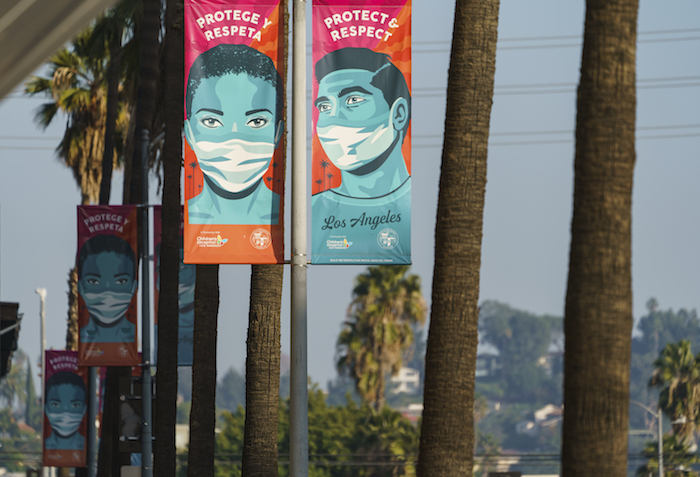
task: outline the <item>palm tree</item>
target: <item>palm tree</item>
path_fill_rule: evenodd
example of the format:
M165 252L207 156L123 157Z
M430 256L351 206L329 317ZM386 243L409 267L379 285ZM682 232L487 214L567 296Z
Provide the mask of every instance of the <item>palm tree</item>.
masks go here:
M284 269L283 265L251 265L251 278L246 367L246 416L243 443L242 474L251 477L278 475L278 449L280 361L280 342L282 289ZM288 50L288 0L283 0L283 9L279 19L283 26L283 58L287 58ZM286 74L282 74L284 95L283 116L287 113ZM286 128L282 137L282 151L286 155L287 137ZM284 167L276 180L279 184L284 178ZM273 162L273 170L276 175L277 162ZM285 72L285 66L280 65L279 69Z
M321 190L321 184L323 183L323 179L322 178L315 181L315 182L318 186L318 191L320 194Z
M436 241L430 328L427 347L424 395L424 406L417 474L421 477L471 475L473 467L474 403L478 314L479 278L490 115L493 95L499 0L464 0L456 3L453 37L448 84L446 118L436 228Z
M331 179L335 176L330 172L326 174L326 176L328 179L328 187L326 188L330 188L331 186Z
M163 175L162 228L160 258L160 276L159 313L167 317L178 317L178 292L181 237L180 232L181 216L180 183L182 140L184 75L184 33L181 27L184 21L184 0L167 0L165 12L164 67L162 82L164 86L163 115L165 122L165 137L162 157ZM158 332L158 379L154 418L154 476L159 477L170 477L176 475L175 425L177 418L177 398L178 378L177 367L178 319L167 319L159 321Z
M195 306L195 315L192 378L192 396L190 418L190 443L188 457L188 477L214 477L214 439L215 433L216 351L217 321L219 301L219 265L196 265Z
M320 166L322 170L322 179L326 178L325 177L325 172L326 168L330 166L330 163L324 159L320 161ZM329 188L327 187L325 187L325 184L324 184L325 189Z
M695 430L700 423L700 355L696 357L692 354L690 341L684 340L677 343L668 343L654 363L654 371L648 386L660 388L659 406L671 420L674 434L689 446L693 439Z
M195 175L195 171L198 166L198 163L194 160L188 164L192 171L191 175L187 177L191 180L192 188L191 192L194 197L194 183L192 179Z
M663 437L663 447L664 477L697 477L699 472L691 470L691 466L699 462L698 456L691 452L686 444L675 435L668 435ZM659 475L659 468L658 441L647 442L644 448L643 453L648 460L647 464L638 468L636 472L636 477L646 477Z
M386 377L390 374L395 375L400 369L413 342L413 332L412 325L416 323L422 324L426 319L427 305L422 295L420 279L417 275L406 275L410 266L404 265L370 267L356 278L353 293L353 299L348 309L347 320L344 324L336 345L338 372L351 376L361 397L372 404L377 411L381 410L385 402Z
M42 93L50 97L51 101L40 106L35 116L35 122L44 129L53 121L59 111L63 112L69 117L65 133L56 151L62 162L71 169L81 192L81 204L85 205L98 202L102 172L102 158L104 151L104 132L106 117L106 81L107 65L104 57L91 56L92 51L88 44L93 30L87 29L79 33L70 50L65 47L49 59L50 77L32 77L25 87L25 92L31 95Z
M565 311L565 346L564 413L562 437L562 477L602 475L616 477L627 476L628 420L632 326L631 247L631 200L635 159L636 69L635 65L638 0L587 0L587 4L580 83L578 88L574 196L569 272Z
M251 283L246 365L246 408L242 463L242 475L263 477L278 474L278 456L277 439L279 411L280 339L280 319L284 265L253 265L251 271Z

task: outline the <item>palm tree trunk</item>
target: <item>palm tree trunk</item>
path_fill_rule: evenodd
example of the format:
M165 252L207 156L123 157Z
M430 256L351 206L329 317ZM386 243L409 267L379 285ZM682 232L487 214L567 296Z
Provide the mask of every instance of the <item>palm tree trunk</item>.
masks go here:
M242 464L242 475L254 477L266 477L278 474L278 450L277 446L278 424L280 362L280 321L283 275L283 265L252 265L249 322L247 341L246 377L246 414Z
M160 14L160 0L142 0L143 8L143 17L140 30L141 42L139 85L137 98L135 139L136 144L133 150L133 157L131 165L131 179L129 183L129 203L136 204L142 203L142 186L141 181L148 178L142 178L141 169L141 163L149 158L141 158L141 134L144 129L150 130L154 112L159 63L158 52L159 46L158 35L161 27Z
M219 265L196 265L195 306L195 317L192 378L192 397L190 417L190 444L188 458L188 477L214 477L215 426L216 362L217 319L219 302L219 282L218 277Z
M456 2L453 39L448 84L448 98L436 230L436 245L430 326L426 358L424 405L417 476L472 476L473 459L474 422L473 415L478 315L479 278L490 115L492 106L499 0L465 0Z
M118 91L120 80L120 68L121 48L120 41L114 41L117 39L111 39L110 46L110 58L107 75L108 75L107 98L104 140L104 150L102 160L102 171L99 201L100 204L109 204L113 168L115 143L114 138L118 113Z
M181 211L180 198L180 180L182 141L181 137L184 81L182 73L184 69L184 43L183 26L184 5L182 0L168 0L166 5L165 70L163 77L165 92L165 141L163 153L163 185L162 236L160 256L160 278L159 313L164 317L171 317L158 322L158 389L155 408L154 475L158 477L170 477L176 475L175 425L176 421L178 376L177 372L178 326L178 286Z
M631 260L631 199L635 158L635 113L636 109L635 72L636 33L638 0L588 0L587 6L581 78L578 92L574 198L570 263L565 316L565 367L562 475L581 477L604 475L614 477L627 476L627 444L632 317Z

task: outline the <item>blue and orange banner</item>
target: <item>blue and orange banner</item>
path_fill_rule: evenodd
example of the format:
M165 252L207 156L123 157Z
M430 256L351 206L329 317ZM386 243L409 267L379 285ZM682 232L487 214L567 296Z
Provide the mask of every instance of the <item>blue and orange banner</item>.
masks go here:
M312 264L411 264L411 0L313 0L313 35L312 126Z
M134 205L118 206L78 206L78 252L76 265L78 273L78 292L79 334L78 365L83 366L129 366L138 365L137 299L138 277L137 232L137 211Z
M196 277L196 266L191 264L184 264L183 259L182 236L184 225L183 219L184 209L181 213L180 230L181 241L179 254L178 289L178 317L160 316L159 310L160 275L160 256L162 231L161 206L155 206L154 211L153 225L154 245L154 304L155 312L154 316L156 357L157 353L159 320L178 319L178 337L177 360L178 366L192 366L193 360L194 316L194 296Z
M282 263L284 258L283 228L284 204L284 83L285 65L283 33L284 12L280 0L185 0L185 7L185 203L184 262L192 264L261 263Z
M60 351L46 350L45 355L45 370L44 375L45 391L43 425L43 465L55 467L86 467L87 411L88 401L88 375L87 368L78 366L78 353L74 351Z

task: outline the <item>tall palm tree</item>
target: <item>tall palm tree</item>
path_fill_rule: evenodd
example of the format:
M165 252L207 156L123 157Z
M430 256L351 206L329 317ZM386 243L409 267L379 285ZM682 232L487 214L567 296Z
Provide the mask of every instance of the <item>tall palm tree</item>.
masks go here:
M190 418L190 441L188 457L187 477L214 477L214 468L215 404L216 382L216 345L219 298L219 265L196 265L195 306L195 315L192 378L192 396Z
M246 365L246 408L242 463L242 475L254 477L264 477L278 474L278 450L277 446L279 407L280 343L280 319L284 265L253 265L251 272L251 283Z
M246 364L246 415L243 444L242 467L242 474L251 477L264 477L278 474L278 449L280 362L280 341L282 289L284 269L283 265L252 265ZM288 57L288 0L282 0L283 7L280 20L283 24L283 59ZM278 173L278 163L273 161L273 171L278 183L284 179L284 168ZM286 74L283 74L284 90L283 118L287 113ZM282 150L286 155L287 133L286 128L282 137ZM286 71L285 67L280 65L280 71Z
M692 440L694 433L700 422L700 355L696 357L692 354L690 341L683 340L679 342L667 344L654 363L654 371L648 386L660 388L659 406L671 420L674 434L689 444L688 440Z
M381 410L385 403L386 378L390 374L395 375L400 369L413 341L413 324L425 322L427 306L422 294L420 279L417 275L407 275L409 265L371 266L356 278L352 301L348 309L347 320L338 338L336 349L338 357L337 366L339 372L351 376L361 397L372 404L377 411Z
M180 181L182 146L184 71L184 0L167 0L165 12L164 65L162 80L164 86L163 115L165 122L165 139L162 157L163 179L162 233L161 237L159 313L166 317L178 317L178 293L181 238L180 234L181 214ZM178 377L177 369L178 319L165 319L158 323L158 391L156 395L154 422L154 476L159 477L170 477L176 475L175 425L177 418L177 399Z
M81 192L81 204L95 204L98 200L102 173L102 158L104 151L104 132L106 117L106 83L107 63L106 59L91 55L89 44L92 30L87 29L79 33L70 50L65 47L49 59L50 77L32 77L25 87L25 92L31 95L42 93L50 97L51 101L40 106L35 116L35 120L41 128L46 128L60 111L68 116L67 126L63 137L56 151L61 161L71 169Z
M562 446L562 477L611 476L627 476L628 418L632 327L631 246L631 201L635 158L636 68L635 64L638 0L587 0L581 76L578 87L574 192L569 273L565 310L565 347L564 410Z
M473 467L474 415L474 395L477 341L479 277L487 160L487 148L494 79L499 0L464 0L456 2L453 37L448 82L446 120L436 228L436 241L430 326L426 356L426 376L424 390L424 406L417 473L420 477L471 475Z

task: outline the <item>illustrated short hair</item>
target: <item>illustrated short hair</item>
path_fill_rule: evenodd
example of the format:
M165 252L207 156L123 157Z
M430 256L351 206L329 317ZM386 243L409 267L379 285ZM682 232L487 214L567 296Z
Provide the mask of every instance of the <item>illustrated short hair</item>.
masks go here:
M81 279L83 267L85 262L89 256L112 252L118 255L122 255L131 260L133 266L132 275L136 279L137 262L134 252L130 244L125 240L113 235L104 234L95 236L87 240L81 247L78 259L78 278Z
M251 77L262 79L271 85L276 90L276 121L282 120L283 111L283 82L271 58L253 48L246 45L234 44L220 44L200 54L190 68L186 93L186 110L188 119L191 118L191 110L193 98L202 80L211 77L219 77L229 74L246 74Z
M46 386L46 390L47 396L50 389L55 386L68 384L77 387L83 391L84 395L84 400L87 399L87 391L85 383L82 377L74 373L66 371L62 371L52 375L47 379Z
M327 75L338 70L349 69L359 69L376 73L369 84L381 90L385 99L390 107L399 98L404 98L408 104L408 120L403 130L404 134L409 126L411 115L411 96L404 76L401 72L391 61L389 55L378 53L366 48L353 48L349 47L336 50L325 55L315 64L315 76L318 83Z

